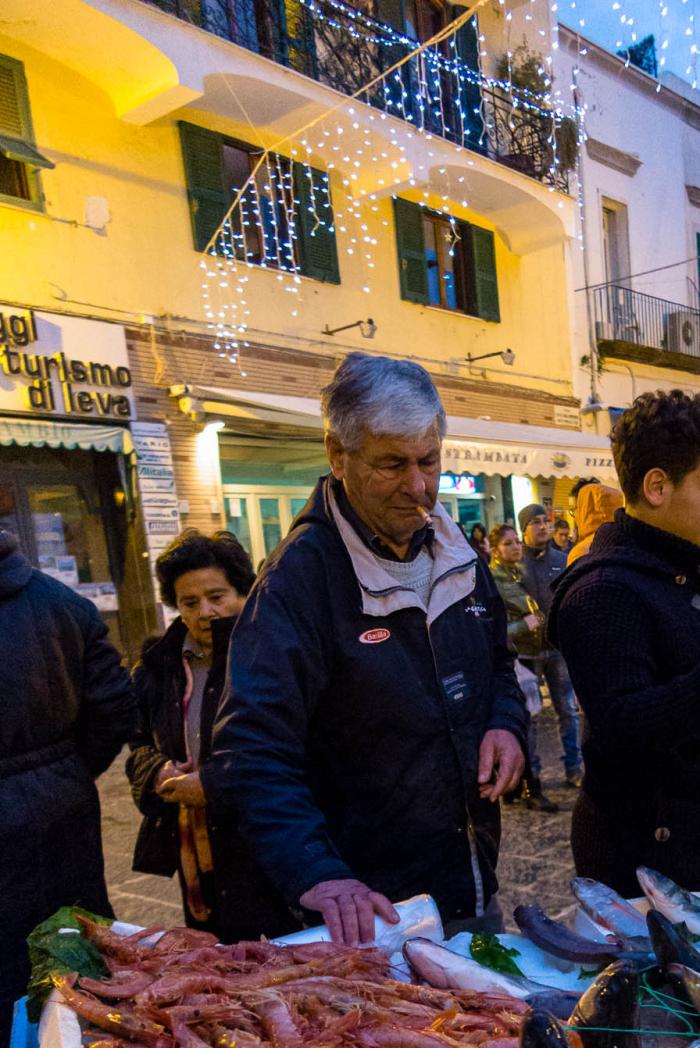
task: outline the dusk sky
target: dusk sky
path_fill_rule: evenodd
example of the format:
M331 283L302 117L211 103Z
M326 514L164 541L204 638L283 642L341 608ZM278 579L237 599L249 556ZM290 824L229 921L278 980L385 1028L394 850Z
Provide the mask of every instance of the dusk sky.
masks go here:
M656 37L657 59L667 58L660 71L668 70L690 82L697 81L700 64L698 53L690 51L692 47L700 47L700 35L698 24L700 17L700 0L559 0L558 20L575 29L580 28L581 33L612 52L633 43L635 33L637 41L651 33Z

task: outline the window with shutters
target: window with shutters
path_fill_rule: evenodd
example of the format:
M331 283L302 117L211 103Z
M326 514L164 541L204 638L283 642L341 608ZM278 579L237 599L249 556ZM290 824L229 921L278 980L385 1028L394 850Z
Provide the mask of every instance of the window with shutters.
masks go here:
M401 293L403 299L459 312L497 322L500 318L494 237L492 232L476 225L451 218L400 198L394 198L394 206Z
M319 280L340 283L331 198L327 173L274 154L265 154L249 145L197 126L181 122L180 126L195 246L200 252L213 242L217 250L251 264L296 271Z
M38 173L41 168L54 168L53 163L41 155L35 146L29 104L28 92L22 63L7 56L0 55L0 202L17 204L38 209L43 207Z

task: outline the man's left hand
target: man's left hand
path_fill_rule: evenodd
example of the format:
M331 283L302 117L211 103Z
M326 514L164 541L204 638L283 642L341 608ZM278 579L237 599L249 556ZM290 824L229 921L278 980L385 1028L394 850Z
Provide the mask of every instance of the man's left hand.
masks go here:
M515 789L521 777L525 764L525 759L520 744L515 736L507 730L492 729L485 734L480 747L478 777L480 796L495 802L503 793ZM491 782L494 772L496 772L495 782Z
M156 790L161 799L169 803L179 803L191 807L200 807L206 805L206 800L200 779L200 772L192 772L188 774L174 776L165 780Z

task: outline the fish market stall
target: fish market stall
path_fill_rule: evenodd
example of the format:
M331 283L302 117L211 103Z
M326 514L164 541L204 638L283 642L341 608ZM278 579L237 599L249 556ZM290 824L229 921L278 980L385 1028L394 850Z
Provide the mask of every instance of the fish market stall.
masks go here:
M576 878L571 886L588 923L585 935L548 918L538 907L517 907L514 915L521 935L461 934L444 944L437 909L427 896L399 904L403 920L398 927L377 922L377 940L372 946L355 948L330 943L325 929L312 929L273 943L262 941L222 946L211 934L189 929L139 929L110 923L76 911L67 911L72 927L60 932L47 921L35 931L34 971L30 1006L50 993L41 1016L40 1048L128 1048L301 1048L302 1043L319 1048L455 1048L472 1045L493 1048L667 1048L682 1044L700 1046L700 953L695 949L688 922L700 930L700 901L652 871L641 871L639 880L654 906L647 915L598 883Z

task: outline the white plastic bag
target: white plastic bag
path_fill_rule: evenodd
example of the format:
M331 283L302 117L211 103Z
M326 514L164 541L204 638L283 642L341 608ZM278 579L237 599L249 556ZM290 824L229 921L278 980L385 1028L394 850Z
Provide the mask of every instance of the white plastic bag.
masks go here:
M389 956L399 953L404 943L410 938L423 937L440 944L445 939L439 912L435 903L429 894L422 894L395 904L395 908L401 917L399 924L390 924L378 916L375 916L375 935L374 944ZM273 942L284 944L297 944L332 940L327 926L323 925L280 937Z
M533 717L540 713L542 706L542 698L537 676L529 669L522 664L518 658L515 662L515 670L518 683L525 697L528 711Z

